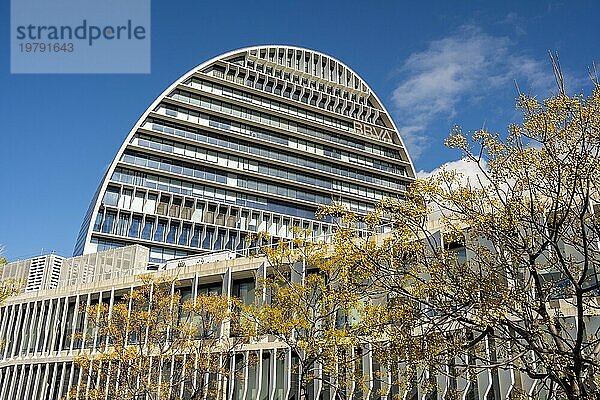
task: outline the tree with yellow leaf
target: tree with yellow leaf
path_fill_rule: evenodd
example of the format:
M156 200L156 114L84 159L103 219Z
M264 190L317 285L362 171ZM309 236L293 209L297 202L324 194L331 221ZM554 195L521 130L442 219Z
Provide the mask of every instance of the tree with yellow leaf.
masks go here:
M10 294L10 293L5 284L4 280L0 280L0 305ZM0 258L0 277L2 273L2 267L6 264L6 260L4 258Z
M433 397L456 398L518 398L600 399L600 209L600 85L595 81L591 95L566 95L560 70L555 68L559 91L544 101L519 93L517 107L523 114L523 122L511 125L506 136L482 130L466 136L457 127L447 141L448 147L459 150L479 174L471 181L449 169L410 185L402 200L384 199L370 215L357 215L335 204L321 208L319 215L332 217L338 224L332 243L316 243L300 231L292 241L263 247L259 253L268 260L256 303L246 304L217 297L200 298L181 304L174 282L146 282L109 311L103 305L90 307L87 314L96 317L97 336L103 344L98 352L79 356L77 363L90 373L90 379L72 395L81 397L146 398L185 398L223 397L222 386L211 386L210 375L231 376L230 359L237 340L258 339L290 352L292 372L298 379L289 392L292 398L311 399L318 385L333 399L370 397L401 398ZM215 327L232 320L232 337L220 334ZM368 355L370 373L363 376L363 362Z
M7 279L3 277L3 268L7 263L6 259L0 256L0 305L10 296L19 292L21 282L13 279ZM2 249L0 246L0 254L2 253Z
M129 400L140 399L189 399L222 398L225 382L232 372L230 366L234 350L248 338L240 333L234 338L225 335L222 328L231 319L231 310L237 300L218 294L199 294L194 298L183 301L175 280L156 279L149 275L142 277L142 284L123 296L123 300L111 306L104 304L86 306L85 311L92 326L85 332L77 332L76 337L81 340L93 340L97 342L96 350L78 355L75 361L85 375L80 386L73 389L69 394L70 398L89 399L105 398Z
M309 239L313 232L296 230L294 239L289 242L281 242L275 246L264 246L258 254L267 258L268 263L267 276L259 282L263 298L255 304L242 308L242 315L256 326L256 336L273 338L292 353L292 373L297 377L296 384L290 389L289 398L312 399L319 387L332 398L342 399L350 398L350 391L361 391L365 381L359 366L362 354L359 350L356 331L360 325L358 317L361 307L361 293L355 290L356 286L348 281L353 278L346 267L348 263L342 261L343 253L333 254L327 244Z
M469 180L454 171L446 170L412 184L403 201L384 200L370 216L362 217L333 206L323 208L322 213L342 216L337 235L345 238L345 243L335 249L350 255L352 274L368 278L358 286L371 298L385 293L386 301L364 308L362 340L368 338L385 374L392 376L392 394L413 393L418 389L433 396L443 380L449 398L546 397L564 399L598 399L600 395L600 339L598 317L600 313L600 131L600 86L596 80L591 95L566 95L559 67L555 69L558 85L558 92L544 101L519 93L517 108L523 113L523 122L510 126L506 137L483 130L466 136L457 127L446 142L450 148L458 149L477 171L478 178ZM359 234L359 226L374 231L388 223L392 232L383 236ZM484 379L493 382L487 393L481 393L478 382ZM513 383L509 388L501 388L498 383L502 380Z

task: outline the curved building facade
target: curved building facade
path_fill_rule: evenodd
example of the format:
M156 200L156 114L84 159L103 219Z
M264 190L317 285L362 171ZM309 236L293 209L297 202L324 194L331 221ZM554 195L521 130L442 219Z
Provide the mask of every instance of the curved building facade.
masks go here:
M99 186L83 222L74 253L80 255L136 243L150 247L150 260L156 262L219 250L242 250L247 246L246 237L250 232L267 231L274 241L291 237L294 226L312 231L315 239L326 238L333 228L329 221L317 220L314 215L320 205L336 202L358 212L369 212L377 201L385 197L399 198L415 174L412 163L393 121L378 97L358 75L340 61L319 52L290 46L260 46L233 51L212 59L189 71L163 92L143 114L127 136Z

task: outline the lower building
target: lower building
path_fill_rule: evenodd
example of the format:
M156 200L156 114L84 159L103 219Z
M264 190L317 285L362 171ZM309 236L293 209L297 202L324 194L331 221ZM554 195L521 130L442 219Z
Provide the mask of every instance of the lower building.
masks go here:
M85 305L106 304L110 309L124 295L140 285L139 274L148 271L149 250L142 246L136 245L64 260L59 285L34 291L25 291L8 299L0 310L0 400L42 399L55 400L66 398L71 389L79 386L87 374L74 364L74 358L82 352L96 350L97 340L76 340L71 334L88 330L89 317L85 312ZM218 384L223 388L222 400L299 400L298 358L282 343L268 339L244 347L231 360L231 370L243 371L223 378ZM382 400L433 398L445 399L450 392L459 391L463 399L507 399L515 388L528 393L536 393L540 390L538 383L515 369L484 370L468 381L436 377L437 392L426 396L415 388L403 390L392 382L391 374L371 357L368 351L364 351L359 365L368 387L352 387L346 398ZM195 299L198 293L214 293L240 298L246 302L254 301L258 282L267 275L267 261L259 257L236 257L233 252L201 257L192 257L160 266L160 270L151 273L175 280L178 289ZM316 379L308 388L308 399L331 399L339 398ZM590 319L589 327L600 327L600 317ZM555 306L562 307L558 299Z
M139 244L97 253L65 259L58 286L35 291L24 291L20 294L9 298L0 309L0 400L27 399L62 399L74 387L79 385L84 375L74 363L74 359L81 351L96 350L96 342L77 340L72 334L86 329L88 321L84 305L103 303L111 307L125 294L140 284L139 274L155 268L152 264L148 264L149 250ZM233 253L226 253L200 257L192 257L174 264L163 264L157 274L176 277L178 288L195 296L199 290L210 288L210 292L245 297L250 301L254 299L254 290L265 263L264 259L247 257L235 258ZM251 367L250 375L258 382L261 375L268 372L261 369L268 364L269 374L279 374L279 378L271 382L284 382L279 386L255 387L244 398L268 398L287 399L289 391L295 390L290 386L291 354L275 356L282 346L277 344L255 345L255 350L265 362ZM243 381L232 376L231 388L236 385L236 395L230 390L232 397L241 399L239 387L246 391ZM249 352L242 352L240 357L246 357Z

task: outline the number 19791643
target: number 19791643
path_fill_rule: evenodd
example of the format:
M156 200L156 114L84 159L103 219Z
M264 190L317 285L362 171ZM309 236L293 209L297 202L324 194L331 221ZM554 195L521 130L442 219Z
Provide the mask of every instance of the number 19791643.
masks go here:
M64 43L54 42L56 43L48 42L27 42L25 43L20 43L19 46L21 52L26 53L57 53L62 52L69 53L74 51L74 43Z

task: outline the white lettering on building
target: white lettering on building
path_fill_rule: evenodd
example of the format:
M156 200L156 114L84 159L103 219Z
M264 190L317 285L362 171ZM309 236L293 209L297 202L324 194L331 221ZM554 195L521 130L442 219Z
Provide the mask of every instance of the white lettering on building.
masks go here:
M385 128L365 124L357 122L354 122L354 127L356 132L373 138L389 142L393 142L393 137L391 131Z

